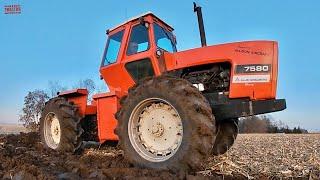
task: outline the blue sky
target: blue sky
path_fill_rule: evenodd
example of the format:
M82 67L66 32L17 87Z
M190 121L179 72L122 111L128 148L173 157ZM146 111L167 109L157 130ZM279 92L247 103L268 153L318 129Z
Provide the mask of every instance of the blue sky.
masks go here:
M178 42L178 51L200 46L200 42L196 18L192 8L192 1L170 1L166 0L158 1L133 0L129 1L117 0L118 1L108 0L85 1L73 0L66 1L58 0L53 1L17 0L1 0L0 5L1 9L0 22L0 123L17 123L18 114L23 104L23 99L27 92L36 89L47 89L49 79L71 86L80 79L91 78L100 83L98 70L106 39L105 30L118 24L133 16L151 11L174 27ZM319 93L320 87L319 55L320 29L320 1L314 0L299 1L279 0L260 1L254 0L233 1L229 0L224 1L198 0L197 2L203 6L203 13L208 45L229 42L247 40L260 40L264 39L275 40L279 42L279 58L280 64L278 88L278 98L286 98L288 107L285 111L272 114L275 119L281 120L291 126L299 125L308 129L320 129L319 107L320 97ZM3 5L22 4L22 13L18 15L4 15Z

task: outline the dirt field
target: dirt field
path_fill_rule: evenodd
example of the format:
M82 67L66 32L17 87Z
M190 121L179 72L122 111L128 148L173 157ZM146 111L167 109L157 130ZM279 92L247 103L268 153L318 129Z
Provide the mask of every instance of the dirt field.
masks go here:
M99 149L86 149L82 155L60 154L49 150L45 150L40 142L37 134L31 133L26 134L14 135L0 135L0 179L148 179L152 178L157 179L198 179L202 178L207 179L279 179L283 178L296 179L320 179L320 134L300 135L268 134L261 134L239 135L235 145L226 155L215 157L211 157L204 165L203 171L187 174L176 174L166 171L160 171L134 168L127 162L123 159L122 152L115 147L104 146Z
M15 124L0 124L0 134L17 134L21 132L27 132L26 128L21 125Z

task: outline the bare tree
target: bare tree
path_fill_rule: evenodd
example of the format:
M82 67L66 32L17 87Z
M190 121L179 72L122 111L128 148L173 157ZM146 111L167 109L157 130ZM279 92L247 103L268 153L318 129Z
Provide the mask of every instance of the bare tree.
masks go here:
M78 83L78 88L85 88L87 89L89 93L93 93L95 91L96 87L95 82L91 79L87 79L83 80L80 80Z
M64 91L68 88L64 86L63 86L58 82L60 81L49 81L48 86L48 93L50 97L51 98L56 97L58 92Z
M96 87L95 82L91 79L87 79L83 80L79 80L79 81L75 86L74 84L73 88L84 88L88 90L88 101L91 101L92 100L92 96L96 89Z
M96 87L95 92L97 93L108 92L109 90L108 86L104 83L99 83L95 85L97 86Z
M27 96L25 96L24 101L24 106L22 110L22 112L19 116L19 121L23 123L24 126L28 129L32 131L37 131L39 127L39 121L41 114L43 107L44 109L45 103L49 98L49 96L42 90L34 90L36 91L28 92Z

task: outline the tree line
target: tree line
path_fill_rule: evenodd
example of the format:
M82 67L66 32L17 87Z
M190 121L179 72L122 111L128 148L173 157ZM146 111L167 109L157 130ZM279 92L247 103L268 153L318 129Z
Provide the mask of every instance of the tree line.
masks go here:
M275 121L271 119L271 116L261 115L259 116L253 116L245 118L240 118L239 123L239 133L286 133L290 134L293 133L295 134L308 133L308 131L298 126L299 127L288 128L290 127L281 121Z

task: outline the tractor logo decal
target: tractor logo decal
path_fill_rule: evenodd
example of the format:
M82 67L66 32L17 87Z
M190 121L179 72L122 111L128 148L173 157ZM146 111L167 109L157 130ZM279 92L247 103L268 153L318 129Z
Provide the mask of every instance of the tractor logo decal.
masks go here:
M235 52L244 54L255 55L262 56L266 56L269 55L265 52L261 51L255 51L248 49L235 49Z
M269 74L267 75L239 75L233 76L233 83L265 83L270 82L270 76Z

